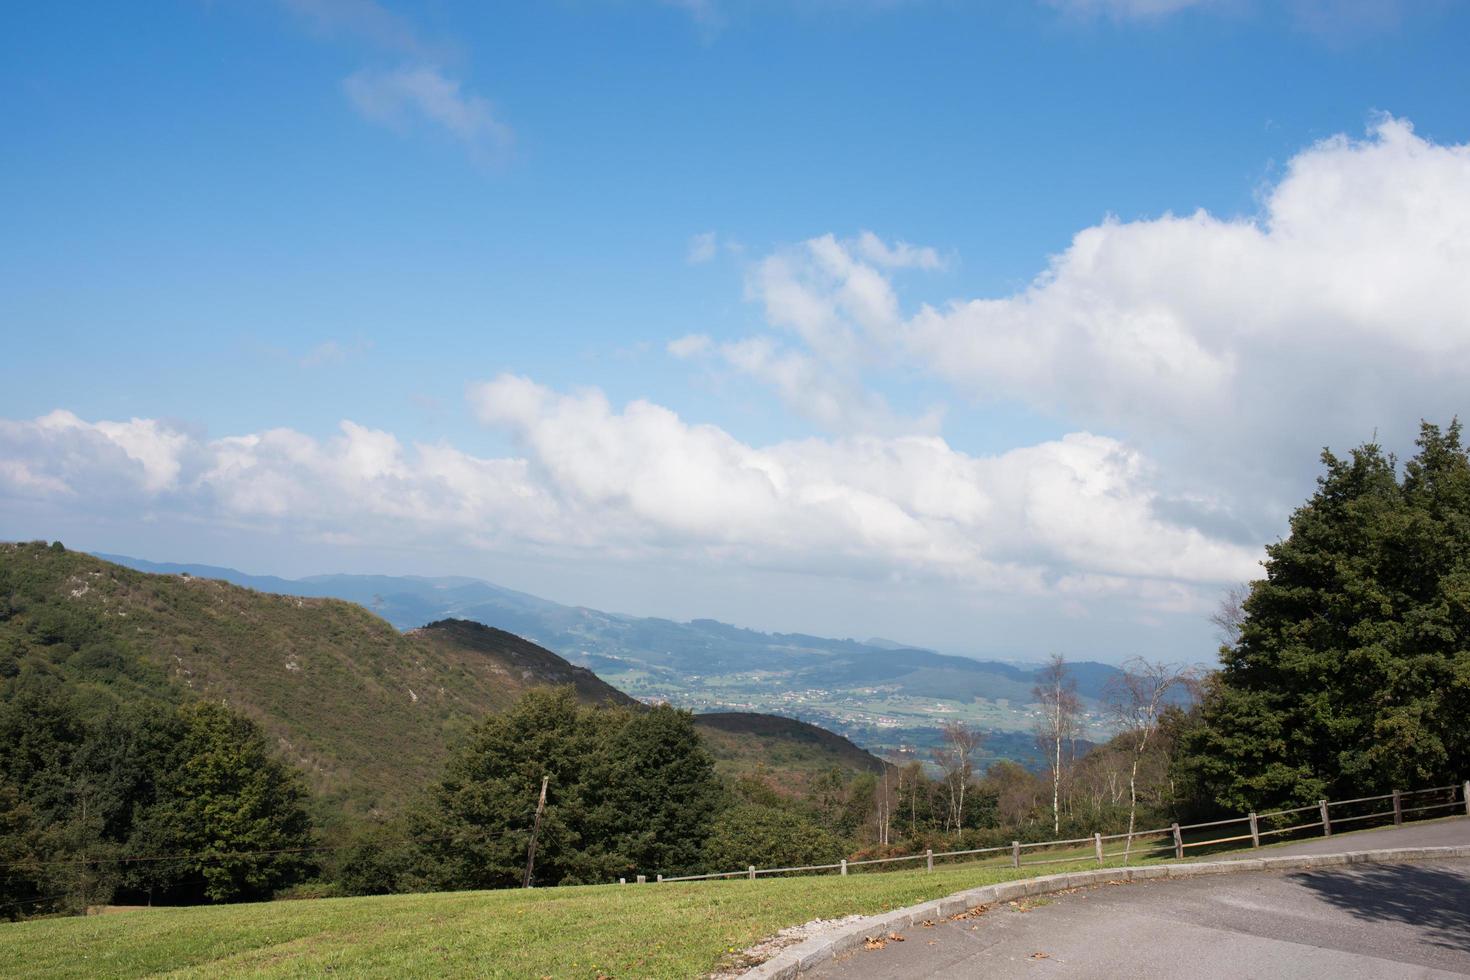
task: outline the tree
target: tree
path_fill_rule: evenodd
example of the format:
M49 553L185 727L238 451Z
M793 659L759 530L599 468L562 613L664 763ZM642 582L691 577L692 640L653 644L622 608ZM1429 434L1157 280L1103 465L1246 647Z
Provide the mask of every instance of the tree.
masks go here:
M722 798L711 757L704 748L690 713L662 704L641 713L619 713L623 723L609 743L610 785L606 831L612 836L608 849L625 859L628 871L639 869L673 874L688 873L699 863Z
M1000 760L991 764L986 771L982 786L996 799L997 815L1001 823L1008 826L1019 827L1031 823L1038 808L1043 788L1037 776L1012 760Z
M1060 654L1053 654L1038 674L1037 683L1033 689L1033 694L1041 708L1034 727L1038 745L1048 753L1052 790L1053 831L1060 831L1060 795L1063 778L1063 745L1073 743L1080 727L1081 704L1077 694L1075 680L1068 675L1065 660Z
M45 872L41 834L30 807L22 801L18 789L0 772L0 919L17 919L33 912L45 910L47 894L44 888Z
M1130 754L1129 777L1129 811L1124 860L1127 861L1135 828L1138 802L1138 779L1140 766L1159 729L1160 719L1167 705L1169 696L1190 681L1192 672L1174 665L1150 661L1140 657L1130 659L1122 665L1121 672L1110 679L1104 691L1104 700L1120 739Z
M1221 597L1214 612L1209 617L1211 623L1216 627L1219 640L1223 646L1232 646L1239 640L1241 629L1245 620L1245 602L1250 593L1250 584L1238 584L1228 588Z
M437 888L504 887L521 884L542 778L549 777L547 800L537 840L534 882L567 884L606 881L638 871L678 873L698 863L720 802L719 785L689 713L665 706L645 711L582 706L571 688L529 691L508 712L486 718L472 731L466 745L451 758L437 787L421 835L435 838L426 845L426 860L437 876Z
M760 867L783 867L834 862L842 855L844 848L839 838L787 806L741 803L727 809L715 820L705 851L706 862L711 869L735 871L753 865Z
M941 727L942 743L932 751L933 760L942 773L948 806L946 818L946 830L952 830L957 837L963 827L964 807L967 792L973 772L972 756L983 742L983 735L958 721L947 721Z
M1396 461L1371 442L1341 458L1326 450L1316 491L1291 517L1288 537L1267 547L1264 578L1251 584L1238 637L1221 650L1222 668L1207 689L1198 729L1186 735L1182 764L1206 802L1233 812L1305 805L1323 797L1354 797L1407 787L1460 781L1470 765L1470 594L1470 468L1457 420L1446 429L1422 423L1416 453L1399 474Z
M131 885L175 901L237 901L269 898L275 891L305 879L313 869L314 834L305 806L306 793L299 772L271 756L263 733L255 723L212 701L188 705L178 710L179 737L169 754L167 768L157 776L156 800L136 824L128 842L129 855L136 867Z

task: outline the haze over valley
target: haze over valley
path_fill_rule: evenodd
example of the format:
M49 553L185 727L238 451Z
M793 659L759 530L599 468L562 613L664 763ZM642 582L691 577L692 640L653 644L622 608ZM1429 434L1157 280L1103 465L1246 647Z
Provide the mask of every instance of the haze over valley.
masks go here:
M699 712L748 711L777 714L821 725L877 753L932 749L944 721L962 721L988 733L980 760L1008 758L1034 763L1038 755L1034 740L1036 666L942 654L885 640L862 642L795 634L767 634L706 619L683 623L568 606L470 578L351 575L321 575L298 579L251 575L227 567L159 562L106 554L99 556L143 571L220 579L265 592L342 598L363 605L403 631L441 619L468 619L517 634L595 672L602 680L647 703L667 702ZM1108 680L1120 674L1115 666L1081 660L1070 665L1084 704L1084 739L1103 740L1109 733L1099 703Z

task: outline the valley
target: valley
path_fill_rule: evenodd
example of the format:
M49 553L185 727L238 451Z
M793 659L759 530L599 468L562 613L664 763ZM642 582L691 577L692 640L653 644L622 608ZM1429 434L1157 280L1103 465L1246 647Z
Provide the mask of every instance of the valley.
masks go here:
M300 579L252 575L227 567L152 562L126 556L100 555L106 559L141 571L219 579L265 592L336 598L358 603L403 631L447 618L475 621L520 636L588 669L610 685L646 703L666 702L698 713L736 711L776 714L809 722L843 735L872 752L927 754L945 721L960 721L988 733L977 759L982 766L998 759L1039 762L1033 742L1035 667L945 654L883 640L834 639L801 634L765 633L703 618L687 622L630 616L562 604L471 578L324 574ZM1083 704L1084 741L1102 741L1110 734L1099 704L1106 683L1118 670L1094 661L1068 664Z

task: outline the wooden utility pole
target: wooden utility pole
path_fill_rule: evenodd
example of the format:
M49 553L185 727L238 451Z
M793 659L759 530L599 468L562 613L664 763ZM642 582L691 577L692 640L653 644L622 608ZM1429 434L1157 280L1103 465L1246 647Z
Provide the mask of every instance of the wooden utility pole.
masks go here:
M549 775L544 775L534 819L532 832L528 849L528 857L523 886L530 889L531 885L538 835L546 800L547 789L549 781Z

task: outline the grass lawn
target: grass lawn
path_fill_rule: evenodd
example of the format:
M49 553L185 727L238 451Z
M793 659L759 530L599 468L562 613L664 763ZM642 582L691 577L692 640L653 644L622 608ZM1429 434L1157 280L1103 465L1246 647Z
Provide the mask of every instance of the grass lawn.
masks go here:
M1080 859L1076 864L1016 870L993 862L881 873L666 884L592 886L280 902L246 905L137 910L102 916L46 919L0 926L0 977L95 977L268 975L583 977L692 977L708 972L727 956L786 926L817 918L884 911L1000 880L1097 865Z
M0 925L0 977L278 976L505 977L695 977L713 970L723 959L784 927L813 919L884 911L990 883L1033 875L1097 867L1090 847L1028 855L1029 859L1075 857L1075 862L1013 869L1006 854L986 861L895 871L802 877L618 886L612 885L276 902L248 905L135 910L102 916L55 918ZM1134 855L1134 864L1160 860L1158 850ZM1188 860L1209 859L1196 851Z

